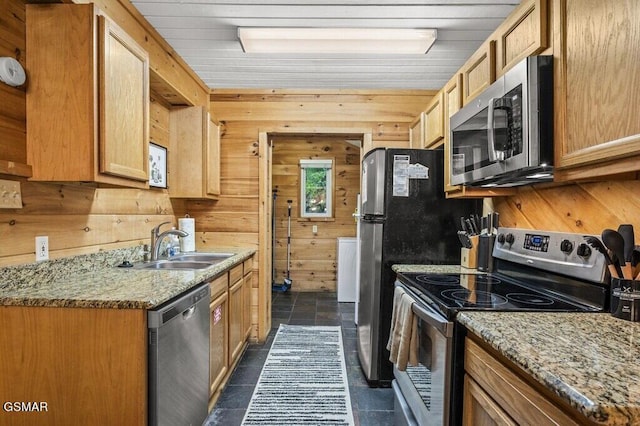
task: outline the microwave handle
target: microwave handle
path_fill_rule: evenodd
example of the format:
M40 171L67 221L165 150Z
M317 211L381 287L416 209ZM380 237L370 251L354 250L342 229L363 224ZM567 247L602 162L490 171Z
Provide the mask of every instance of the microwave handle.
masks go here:
M495 142L494 119L494 106L496 98L490 98L488 104L487 133L488 153L488 157L490 162L496 162L502 159L498 155L495 149Z

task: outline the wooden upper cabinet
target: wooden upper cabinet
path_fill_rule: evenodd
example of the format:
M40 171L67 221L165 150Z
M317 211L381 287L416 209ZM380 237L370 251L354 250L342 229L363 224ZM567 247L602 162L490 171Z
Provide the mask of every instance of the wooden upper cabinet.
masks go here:
M206 191L209 196L220 196L220 125L210 119L209 124L209 136L206 155L207 164L205 168L206 178Z
M410 124L409 129L409 147L415 149L420 149L424 147L424 141L425 113L421 112L415 120Z
M499 77L514 65L526 57L540 53L548 47L548 10L547 0L524 0L505 20L494 33L496 42L496 77Z
M555 179L561 181L591 178L640 170L640 80L638 76L640 64L640 3L636 1L554 0L553 5L555 104Z
M495 40L487 40L467 61L461 68L459 72L462 74L463 81L462 86L462 100L464 106L482 92L486 88L495 81Z
M211 121L208 111L201 106L175 108L170 111L170 138L168 176L168 188L170 197L175 198L205 199L210 198L216 198L219 193L219 133L218 126Z
M439 91L432 99L427 106L424 113L425 117L424 135L424 148L433 148L443 143L444 133L444 91Z
M148 186L149 83L149 56L136 42L92 4L28 4L27 8L27 67L30 73L30 81L27 93L27 160L33 170L32 181L95 182L99 184L144 188Z

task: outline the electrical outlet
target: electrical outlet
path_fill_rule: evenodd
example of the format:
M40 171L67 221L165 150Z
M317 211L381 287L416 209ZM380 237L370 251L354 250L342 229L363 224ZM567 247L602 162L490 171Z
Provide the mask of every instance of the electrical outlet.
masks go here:
M37 261L48 260L49 258L48 236L35 236L35 260Z

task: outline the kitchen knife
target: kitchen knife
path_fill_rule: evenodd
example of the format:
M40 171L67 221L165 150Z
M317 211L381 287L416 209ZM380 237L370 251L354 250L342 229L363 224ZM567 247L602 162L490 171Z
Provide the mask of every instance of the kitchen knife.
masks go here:
M464 248L470 249L474 246L473 245L467 233L463 231L458 231L458 237L461 243Z
M465 222L467 230L469 235L477 235L476 228L475 230L472 222L471 219L465 219Z

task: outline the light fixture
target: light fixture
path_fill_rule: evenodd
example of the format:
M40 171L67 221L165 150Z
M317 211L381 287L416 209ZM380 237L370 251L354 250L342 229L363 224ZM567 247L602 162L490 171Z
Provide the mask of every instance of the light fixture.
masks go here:
M248 53L338 53L361 54L423 54L427 52L434 42L437 36L437 29L403 29L381 28L290 28L256 27L238 27L238 35L244 51Z

